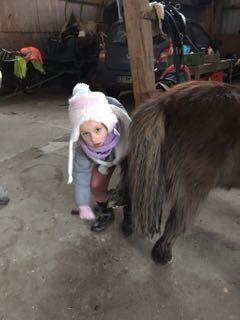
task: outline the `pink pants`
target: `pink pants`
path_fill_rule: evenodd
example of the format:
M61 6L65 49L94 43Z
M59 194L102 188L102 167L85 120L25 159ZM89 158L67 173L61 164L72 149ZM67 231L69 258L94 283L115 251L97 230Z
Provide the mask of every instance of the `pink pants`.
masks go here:
M94 164L92 171L92 175L90 185L91 191L94 196L96 202L106 202L108 198L107 193L109 182L114 171L115 167L110 167L107 175L103 175L98 171L96 166Z

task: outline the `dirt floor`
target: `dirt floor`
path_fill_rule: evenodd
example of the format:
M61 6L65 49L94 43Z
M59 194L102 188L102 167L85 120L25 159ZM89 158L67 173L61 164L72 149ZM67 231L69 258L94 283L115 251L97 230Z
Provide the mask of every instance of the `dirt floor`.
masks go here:
M174 262L164 267L155 265L150 258L150 250L157 238L151 239L125 239L120 232L121 210L116 211L116 222L101 234L93 234L89 229L89 223L80 221L79 216L71 216L70 211L73 206L72 186L67 185L67 166L69 127L67 112L67 102L68 94L60 88L43 89L32 95L20 95L14 98L0 101L0 123L1 137L0 160L0 182L9 190L11 199L8 205L0 208L0 320L68 320L72 319L125 320L240 320L240 190L214 190L202 210L194 226L185 237L179 239L174 249Z

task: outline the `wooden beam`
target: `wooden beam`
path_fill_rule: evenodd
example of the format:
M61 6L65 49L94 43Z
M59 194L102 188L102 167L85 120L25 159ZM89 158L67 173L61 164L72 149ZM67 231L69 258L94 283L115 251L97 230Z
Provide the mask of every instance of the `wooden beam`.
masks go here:
M236 5L238 4L234 5L227 5L223 6L223 9L226 10L240 10L240 5Z
M152 37L151 22L147 20L143 19L143 13L148 11L149 4L149 0L130 0L123 0L124 12L125 17L126 29L128 41L128 50L130 59L131 71L133 83L133 87L135 103L137 105L143 102L152 95L155 90L155 82L153 58L153 42Z
M89 1L85 0L67 0L67 2L72 3L84 4L85 5L91 6L104 7L105 4L104 3L94 2ZM66 2L66 0L60 0L58 0L63 2L64 1Z
M215 34L219 34L221 29L223 13L223 9L225 2L224 0L215 0L214 3L214 16L215 16L214 20L214 24L213 33Z
M204 28L208 33L209 35L213 36L213 29L214 13L214 9L213 2L212 4L205 7L204 12Z

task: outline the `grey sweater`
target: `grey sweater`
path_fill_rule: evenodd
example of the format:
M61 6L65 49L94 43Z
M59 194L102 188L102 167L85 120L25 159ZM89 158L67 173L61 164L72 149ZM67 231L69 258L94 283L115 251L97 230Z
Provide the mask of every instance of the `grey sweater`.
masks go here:
M92 171L92 167L95 162L98 166L100 163L107 167L116 166L123 160L126 155L128 147L128 128L130 124L131 120L123 106L116 99L111 97L107 97L108 102L113 112L117 117L119 121L120 125L120 139L118 143L112 152L114 155L114 159L111 161L99 161L98 159L90 158L86 155L78 143L75 151L73 167L73 180L75 195L75 201L78 207L85 205L90 205L90 183Z

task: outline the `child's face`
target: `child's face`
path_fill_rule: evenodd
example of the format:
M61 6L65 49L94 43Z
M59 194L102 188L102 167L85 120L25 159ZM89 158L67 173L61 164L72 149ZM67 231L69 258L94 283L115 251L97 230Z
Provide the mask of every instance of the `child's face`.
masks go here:
M83 123L80 127L80 135L82 139L83 139L85 143L92 147L101 147L103 144L108 134L108 131L106 127L101 123L94 121L90 120Z

